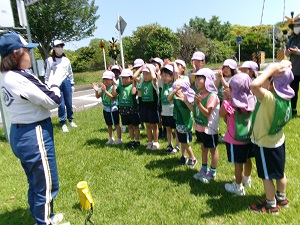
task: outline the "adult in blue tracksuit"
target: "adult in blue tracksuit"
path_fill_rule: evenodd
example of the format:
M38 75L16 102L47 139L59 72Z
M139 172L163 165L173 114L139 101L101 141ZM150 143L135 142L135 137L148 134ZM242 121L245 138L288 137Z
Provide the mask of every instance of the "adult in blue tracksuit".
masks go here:
M72 94L75 90L74 83L74 78L70 61L66 56L63 48L65 44L60 40L54 40L51 44L52 49L52 53L50 57L46 59L46 67L45 74L44 78L47 85L51 72L55 73L56 69L59 67L65 68L68 73L66 79L62 83L60 87L62 99L62 101L58 109L58 114L62 128L62 132L69 132L66 122L67 118L71 127L77 127L74 121L73 123L74 115L72 104Z
M57 70L54 76L50 76L48 86L39 81L37 77L30 73L28 69L31 67L31 63L29 50L39 44L28 43L18 34L11 32L3 35L0 39L0 44L1 62L0 66L2 74L1 89L9 117L11 122L10 139L10 144L13 152L20 161L23 168L26 174L29 186L28 193L28 201L30 208L30 212L34 219L37 225L56 224L53 220L55 216L53 212L53 199L57 195L59 188L59 184L52 125L50 114L50 110L58 107L61 102L61 99L59 87L63 79L65 79L67 72L63 69Z

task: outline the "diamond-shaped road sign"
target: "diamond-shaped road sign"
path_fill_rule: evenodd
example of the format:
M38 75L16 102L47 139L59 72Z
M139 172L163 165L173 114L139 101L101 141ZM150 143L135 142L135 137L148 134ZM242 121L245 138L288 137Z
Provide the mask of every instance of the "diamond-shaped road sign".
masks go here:
M118 31L120 31L120 32L121 34L122 35L125 29L127 24L124 19L120 16L119 17L119 22L118 20L116 25L117 26L115 26ZM119 29L118 23L120 23L120 30Z

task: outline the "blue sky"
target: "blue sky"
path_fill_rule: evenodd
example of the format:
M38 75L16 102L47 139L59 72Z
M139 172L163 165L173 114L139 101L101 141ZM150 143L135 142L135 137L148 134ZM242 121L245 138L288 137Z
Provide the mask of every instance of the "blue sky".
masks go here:
M97 13L101 16L96 22L97 29L94 33L94 37L87 38L77 42L67 43L65 47L72 50L89 45L91 39L98 38L106 40L111 40L112 36L116 38L118 34L115 28L117 21L118 14L122 16L127 23L123 36L132 36L132 32L138 29L137 27L157 22L161 26L171 28L175 33L178 28L182 28L184 24L188 24L190 19L195 17L204 18L209 21L213 15L218 16L221 22L230 22L232 25L237 24L247 26L259 25L261 20L263 0L182 0L173 1L153 0L149 1L133 0L117 0L113 1L107 0L95 0L95 4L99 6ZM265 0L265 4L262 21L263 24L273 24L283 20L283 15L290 17L291 10L295 12L295 16L300 13L300 7L299 0ZM285 10L284 8L285 1Z

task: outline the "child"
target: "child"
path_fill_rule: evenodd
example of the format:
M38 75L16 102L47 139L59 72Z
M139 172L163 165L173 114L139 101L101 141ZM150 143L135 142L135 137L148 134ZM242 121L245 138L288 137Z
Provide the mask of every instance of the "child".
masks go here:
M258 75L258 64L256 62L252 61L245 61L240 68L239 68L241 72L248 74L253 81Z
M140 147L140 131L139 127L140 121L138 111L139 111L136 96L137 92L137 88L132 83L132 78L133 72L129 69L123 69L120 76L122 79L122 84L117 87L116 92L118 94L119 110L121 117L122 125L127 125L131 141L125 147L129 149L134 148Z
M191 65L192 63L193 70L189 71L188 75L189 77L191 86L196 93L198 92L197 87L196 89L195 85L191 79L191 75L192 73L196 73L199 70L204 67L205 63L205 54L203 52L197 51L193 53L191 60Z
M97 99L98 98L102 97L103 110L103 114L106 124L108 127L109 139L106 143L106 145L117 145L122 143L121 134L121 129L119 123L119 113L115 97L116 87L115 83L113 81L114 77L114 73L111 71L105 71L102 76L103 82L100 89L96 83L93 83L92 86L95 91L95 95ZM118 140L114 141L113 132L113 127L112 129L113 124L115 126L117 133Z
M177 64L178 72L178 78L179 78L187 79L189 82L189 77L187 76L185 72L186 70L186 65L185 61L181 60L182 59L177 59L176 61L175 59L176 66Z
M243 166L249 159L249 153L252 149L252 144L250 139L251 129L251 116L255 106L255 100L254 96L250 90L250 85L252 81L247 73L237 73L231 80L228 88L224 91L223 100L220 111L220 116L226 120L227 128L224 138L226 145L228 161L235 164L235 181L232 183L226 183L225 186L226 191L239 195L245 195L245 192L243 184L249 184L251 180L250 175L251 173L252 163L249 171L245 169L245 176L243 176Z
M217 90L212 79L214 72L207 68L203 68L192 74L190 79L195 82L195 86L199 92L195 97L195 100L193 110L197 140L197 141L201 143L202 155L202 166L199 172L194 175L194 178L201 181L206 183L211 180L216 178L216 170L218 162L218 157L217 143L218 145L219 115L220 103L217 94ZM211 154L211 166L208 171L208 153L209 149Z
M154 65L150 64L145 64L144 66L139 68L134 74L133 77L136 82L140 82L141 90L140 114L141 121L146 124L147 137L148 141L146 149L149 150L155 150L159 149L158 136L158 125L159 121L158 106L158 94L159 94L156 75L155 73L155 69ZM138 77L141 72L144 74L141 80Z
M226 59L224 62L222 67L220 68L216 74L216 78L215 85L218 90L218 96L220 100L220 103L222 103L223 98L222 94L224 90L224 89L229 87L229 84L231 77L237 73L237 64L235 60L231 59Z
M169 102L174 102L173 116L176 122L176 127L179 143L180 141L181 147L182 155L180 159L180 163L183 164L189 163L187 164L193 169L197 163L197 160L194 154L190 145L189 144L192 140L192 135L193 119L192 115L193 107L191 104L194 100L195 94L194 90L190 87L190 83L183 79L177 79L174 83L172 87L172 91L169 96L168 99ZM185 154L187 151L189 159Z
M264 189L266 195L266 199L262 199L260 204L256 205L251 205L250 209L256 212L276 214L279 214L279 207L282 208L288 207L289 200L286 197L286 186L287 180L284 172L285 164L285 136L282 129L284 126L292 116L291 99L295 94L294 90L288 85L293 81L294 77L291 68L291 63L286 60L282 60L281 63L277 63L266 68L264 72L253 81L250 87L252 92L256 95L258 100L253 115L254 122L251 140L254 145L256 164L258 176L263 179ZM276 190L273 181L274 178L276 182Z
M166 133L168 144L166 151L168 153L175 154L176 152L180 150L177 134L176 129L175 120L173 117L173 111L174 105L169 102L167 98L172 90L172 86L174 81L174 67L170 64L167 65L163 67L162 66L161 74L161 78L163 83L162 86L160 94L160 99L162 107L162 113L161 111L162 119L162 124L166 129ZM176 143L176 147L173 147L172 142L172 129L175 129Z

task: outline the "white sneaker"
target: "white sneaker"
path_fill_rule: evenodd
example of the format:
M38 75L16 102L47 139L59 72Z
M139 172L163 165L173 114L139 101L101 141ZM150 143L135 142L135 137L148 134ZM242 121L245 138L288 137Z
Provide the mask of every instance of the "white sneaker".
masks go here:
M244 176L243 175L242 182L245 187L247 187L251 188L252 187L252 183L251 178L249 175L248 179Z
M113 138L111 139L110 139L105 143L106 145L110 145L114 143L114 138Z
M64 216L63 215L62 213L57 213L59 214L55 214L51 221L51 224L53 225L57 225L62 221Z
M152 142L148 142L146 149L149 150L153 149L152 148L152 144L153 146Z
M71 121L73 122L70 122L70 127L72 127L76 128L78 126L74 123L76 122Z
M228 191L228 192L242 196L246 195L245 194L245 191L243 186L242 185L238 188L236 183L234 182L232 183L226 183L225 186L226 191Z
M62 131L65 132L69 132L68 128L66 124L65 123L62 127Z
M158 142L154 142L152 145L151 150L158 150L160 145L159 144Z
M111 144L116 145L122 144L122 140L120 139L118 139Z

